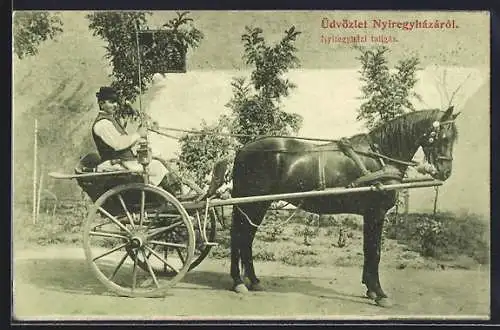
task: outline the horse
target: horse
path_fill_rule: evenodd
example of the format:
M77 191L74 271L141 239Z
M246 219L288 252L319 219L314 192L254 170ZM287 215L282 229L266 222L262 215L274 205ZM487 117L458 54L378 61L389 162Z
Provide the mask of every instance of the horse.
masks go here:
M405 172L418 148L422 147L426 159L435 169L430 175L435 179L446 181L452 173L452 159L453 146L458 135L455 120L459 113L453 114L453 105L445 111L434 109L413 111L397 117L365 133L346 138L351 152L346 152L339 141L333 140L324 145L291 137L262 137L243 146L235 155L232 176L233 184L232 197L240 197L308 191L334 187L346 187L368 172L372 173L389 168L400 175L382 179L384 184L400 183ZM393 190L364 192L288 200L288 202L306 211L321 214L351 213L363 216L363 242L364 262L361 282L367 287L366 295L381 306L387 307L393 304L381 286L379 276L379 264L381 256L381 238L385 214L395 205L397 193ZM252 254L252 246L257 229L262 222L271 202L253 202L233 206L232 214L230 275L233 281L233 291L243 294L249 290L265 290L255 272ZM247 287L240 271L240 263L250 283Z

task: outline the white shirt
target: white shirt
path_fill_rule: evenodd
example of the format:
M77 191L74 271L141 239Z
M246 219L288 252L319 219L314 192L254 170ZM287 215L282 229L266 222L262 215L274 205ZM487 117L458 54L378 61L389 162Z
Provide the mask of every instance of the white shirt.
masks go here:
M134 133L129 135L122 135L115 127L111 121L106 119L102 119L95 124L93 130L104 142L115 150L122 150L131 147L140 137L138 133Z

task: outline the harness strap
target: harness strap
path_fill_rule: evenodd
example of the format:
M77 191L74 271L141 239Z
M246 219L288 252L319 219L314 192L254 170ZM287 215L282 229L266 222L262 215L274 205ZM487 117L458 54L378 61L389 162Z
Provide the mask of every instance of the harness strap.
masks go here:
M325 169L324 152L323 154L322 152L318 154L318 164L319 184L319 189L322 190L326 189Z
M380 180L387 180L391 179L398 180L402 180L402 175L400 171L396 169L392 169L385 167L381 169L362 176L351 183L348 187L356 187L361 186L365 184Z
M380 149L380 148L378 144L374 143L372 139L371 138L370 134L365 134L365 136L367 139L371 149L377 153L381 154ZM379 156L378 159L382 167L386 166L385 165L385 163L382 157Z
M341 150L343 152L352 159L355 163L361 170L363 174L364 175L368 175L370 172L365 166L364 164L359 157L357 152L354 151L350 142L347 138L341 138L338 142L339 147Z
M402 180L402 173L397 169L391 167L387 167L383 159L387 157L379 153L379 149L377 145L372 142L368 134L366 135L372 149L377 152L365 152L354 150L349 140L345 138L340 139L338 144L340 149L348 156L352 159L361 170L363 175L350 184L349 187L356 187L361 185L379 180L385 180L389 179ZM358 154L373 156L377 156L381 164L382 168L374 172L369 171L361 160Z
M414 166L418 165L418 162L412 161L404 161L386 156L377 152L370 152L360 151L356 150L355 152L359 154L373 157L375 156L389 161L393 163L409 166Z

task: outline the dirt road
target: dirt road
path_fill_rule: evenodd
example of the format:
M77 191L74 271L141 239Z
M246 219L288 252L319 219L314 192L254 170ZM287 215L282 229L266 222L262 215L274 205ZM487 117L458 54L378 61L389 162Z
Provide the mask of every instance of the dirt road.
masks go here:
M432 270L397 269L381 267L383 287L395 302L392 308L382 308L363 297L365 289L360 283L361 269L348 267L330 268L300 267L288 266L278 263L256 263L256 268L266 288L266 292L252 292L242 296L230 291L231 284L228 261L206 259L203 263L190 273L164 298L157 299L117 297L107 291L90 271L84 260L82 249L77 247L52 246L44 248L31 248L14 252L13 276L14 280L14 314L17 319L143 319L214 318L323 318L334 319L357 318L432 317L462 318L466 317L487 318L489 313L489 272L485 270Z

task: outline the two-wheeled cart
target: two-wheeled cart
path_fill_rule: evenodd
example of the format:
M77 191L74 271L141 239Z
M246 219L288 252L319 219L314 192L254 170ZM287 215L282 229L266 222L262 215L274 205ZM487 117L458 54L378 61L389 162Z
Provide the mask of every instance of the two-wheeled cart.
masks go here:
M257 202L287 200L375 191L437 186L442 185L441 181L430 179L406 181L396 184L363 186L352 188L327 188L320 190L222 199L216 194L211 196L176 172L178 179L192 188L191 194L176 195L161 188L147 183L146 173L125 171L105 172L96 172L94 168L83 170L78 165L74 174L49 173L52 177L60 179L76 179L79 185L93 201L83 226L83 245L87 263L98 279L110 290L119 295L135 297L161 297L166 295L167 291L206 258L215 242L217 219L216 208L226 206ZM173 168L166 161L160 160L171 169Z

